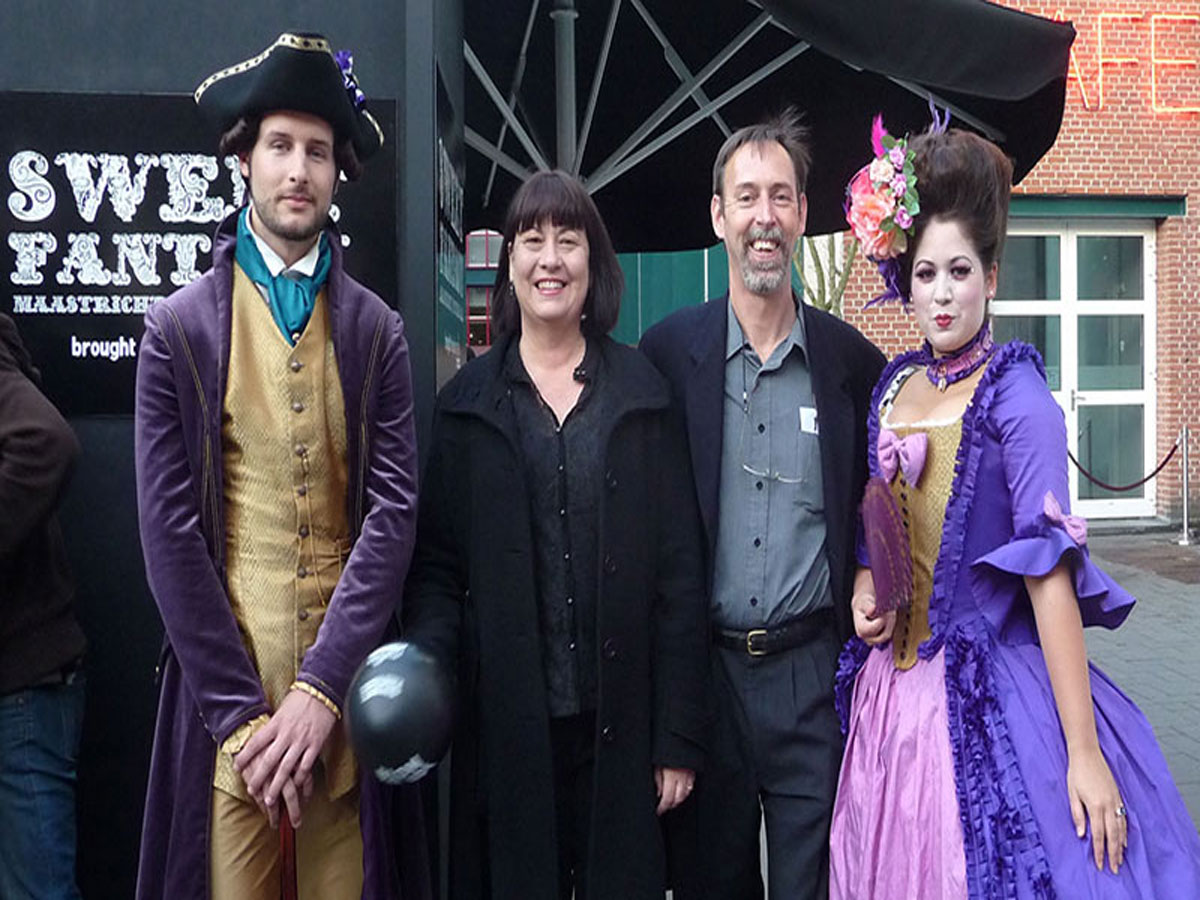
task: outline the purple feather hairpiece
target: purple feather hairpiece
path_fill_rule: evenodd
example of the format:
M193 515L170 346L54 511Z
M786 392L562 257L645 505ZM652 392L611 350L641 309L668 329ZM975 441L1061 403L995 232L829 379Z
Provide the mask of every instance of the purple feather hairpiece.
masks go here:
M929 105L932 123L928 132L935 134L942 134L946 132L948 128L950 119L950 114L949 109L945 109L944 113L940 113L933 99L929 99Z
M866 303L863 307L868 309L874 306L897 300L907 309L909 298L903 291L901 284L901 268L898 259L890 258L876 262L877 270L884 283L885 290Z

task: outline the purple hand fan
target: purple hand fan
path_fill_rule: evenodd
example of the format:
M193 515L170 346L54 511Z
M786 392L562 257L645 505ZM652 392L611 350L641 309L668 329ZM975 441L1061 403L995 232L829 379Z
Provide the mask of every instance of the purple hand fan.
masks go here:
M876 595L876 611L881 613L909 606L912 600L913 586L913 568L910 543L899 508L887 482L874 476L866 484L860 510Z

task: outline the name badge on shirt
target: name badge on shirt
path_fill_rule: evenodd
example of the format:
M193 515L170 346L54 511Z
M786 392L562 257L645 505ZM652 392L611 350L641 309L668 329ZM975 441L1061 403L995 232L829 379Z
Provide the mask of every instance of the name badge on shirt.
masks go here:
M799 408L800 418L800 430L804 433L818 435L819 431L817 416L817 410L813 407L802 406Z

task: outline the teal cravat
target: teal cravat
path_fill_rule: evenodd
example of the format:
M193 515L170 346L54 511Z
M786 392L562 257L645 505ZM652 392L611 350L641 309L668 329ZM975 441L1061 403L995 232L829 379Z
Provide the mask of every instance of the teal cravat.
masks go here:
M239 215L235 258L248 277L257 284L264 286L267 291L270 311L282 334L289 343L295 345L294 335L302 334L314 307L316 295L326 280L331 266L331 253L326 235L321 233L317 265L312 276L281 273L277 276L271 276L248 225L249 209Z

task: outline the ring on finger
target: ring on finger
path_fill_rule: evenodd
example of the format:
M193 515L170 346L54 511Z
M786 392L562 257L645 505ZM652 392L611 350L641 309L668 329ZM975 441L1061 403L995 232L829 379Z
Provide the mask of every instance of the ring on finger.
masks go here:
M1115 815L1118 817L1126 817L1127 813L1126 807L1122 804L1116 808Z

